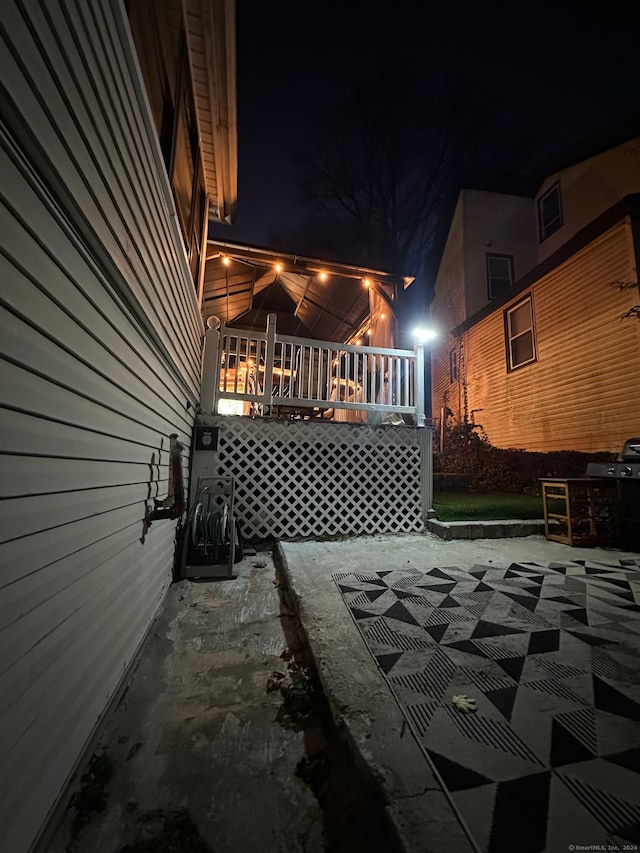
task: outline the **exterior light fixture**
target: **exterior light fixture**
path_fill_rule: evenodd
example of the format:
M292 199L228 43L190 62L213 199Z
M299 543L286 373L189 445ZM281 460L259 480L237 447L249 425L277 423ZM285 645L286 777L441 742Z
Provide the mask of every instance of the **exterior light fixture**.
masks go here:
M274 266L275 272L278 273L278 274L282 272L283 268L282 264L279 262L277 262Z
M325 282L327 279L327 274L325 271L321 271L319 274L319 279L323 282Z
M231 261L229 257L225 255L222 256L222 261L223 265L228 266L230 265Z
M417 342L422 344L427 343L434 340L438 335L434 329L424 327L420 327L413 330L413 335Z
M360 345L362 344L362 340L363 339L359 338L355 341L356 345Z
M364 278L362 281L364 286L368 288L369 287L371 286L371 280L368 278Z
M380 313L380 319L383 320L387 317L386 316L383 312L381 315Z

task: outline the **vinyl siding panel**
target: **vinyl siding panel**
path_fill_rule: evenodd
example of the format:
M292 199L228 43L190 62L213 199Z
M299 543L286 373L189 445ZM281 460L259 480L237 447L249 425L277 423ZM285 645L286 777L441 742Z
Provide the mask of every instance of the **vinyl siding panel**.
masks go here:
M199 389L202 324L166 177L158 172L157 143L141 92L122 5L116 0L8 0L3 5L1 81L5 91L0 132L0 376L0 643L0 765L5 787L0 807L0 847L12 853L26 853L33 843L141 643L171 581L176 522L159 520L146 530L145 508L168 493L169 436L173 433L188 447Z
M622 144L548 177L541 186L536 198L536 207L539 198L555 184L559 182L563 219L563 226L539 245L538 256L539 263L552 254L579 231L627 195L640 192L640 139L636 138Z
M430 311L431 323L439 335L431 349L432 393L432 412L434 417L439 417L442 407L449 407L456 418L460 417L462 402L460 382L450 383L449 353L453 349L460 350L460 340L451 334L450 330L462 322L465 316L464 239L464 228L463 199L461 195L455 210L449 234L436 280L434 297Z
M535 209L531 198L498 193L464 189L462 193L464 201L465 317L470 317L489 303L486 258L487 253L512 255L514 259L514 280L519 279L533 268L537 262L535 222Z
M485 428L491 442L497 446L546 451L566 449L589 451L619 451L625 438L637 432L640 414L640 325L637 320L620 318L637 299L637 294L609 287L608 282L631 279L635 265L628 220L613 228L531 287L535 315L537 362L507 373L503 312L502 308L465 332L470 409L484 409L476 418Z

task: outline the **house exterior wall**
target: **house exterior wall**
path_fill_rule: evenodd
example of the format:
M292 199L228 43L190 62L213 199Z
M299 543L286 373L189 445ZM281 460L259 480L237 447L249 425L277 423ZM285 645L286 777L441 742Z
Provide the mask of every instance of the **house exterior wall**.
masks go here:
M538 261L542 262L579 231L628 194L640 192L640 139L635 138L547 177L535 197L536 209L540 198L555 184L559 184L563 221L563 225L546 239L539 242L538 251Z
M464 416L463 386L460 378L455 378L452 361L455 357L459 377L465 356L462 338L452 334L451 330L489 303L486 253L513 255L515 276L519 277L529 271L536 263L535 221L530 198L507 194L465 189L460 194L436 280L434 299L431 308L431 321L439 336L432 350L432 413L439 418L443 409L448 408L457 420Z
M630 361L618 360L618 371L606 379L605 363L614 369L615 355L600 363L595 356L606 339L608 348L617 338L620 327L611 319L593 348L588 338L568 335L566 340L553 329L564 328L589 290L572 278L573 263L587 264L580 272L590 283L594 304L588 309L615 313L615 306L632 305L637 294L606 291L605 282L638 280L631 238L627 239L627 262L617 255L602 260L602 249L593 249L593 266L583 250L549 273L550 264L558 264L588 238L586 229L604 215L613 223L614 206L640 190L640 140L635 138L546 177L534 198L467 189L461 191L436 282L431 315L441 334L432 351L432 411L437 416L445 403L456 420L474 416L487 427L491 441L501 446L578 448L576 440L598 449L616 449L635 404L624 406L625 391L637 382L637 350L624 350ZM521 292L526 281L533 281L535 319L542 322L538 361L508 374L505 349L505 296L495 300L495 312L491 313L487 287L486 254L514 256L514 292ZM559 430L555 426L557 406L564 394L566 406L590 404L608 424L595 439L594 420L590 431L581 432L570 415ZM555 232L540 240L539 200L557 184L559 190L562 224ZM589 388L598 388L600 380L607 389L600 402L584 396L576 384L583 351L587 363L593 363ZM533 415L525 400L527 393L539 394L528 376L544 382L544 407ZM616 410L623 406L619 431L607 422L610 401ZM622 336L626 347L637 338L637 330L628 322ZM457 379L451 373L452 351L457 347ZM554 358L562 365L558 371L544 372ZM563 313L547 317L548 305L556 305ZM637 430L637 422L627 428L627 436ZM551 340L558 352L547 349ZM459 327L470 329L463 335Z
M488 288L487 265L487 254L512 255L514 260L514 282L529 271L537 264L535 219L530 198L507 194L465 189L462 193L464 204L465 319L480 310L490 301Z
M636 291L622 292L607 285L613 280L631 280L636 263L628 217L535 283L532 287L464 332L469 410L477 410L475 420L484 427L492 444L499 447L516 447L534 451L572 450L591 451L619 451L625 438L637 434L640 412L640 322L620 317L638 300ZM533 297L537 361L508 372L506 359L504 312L529 292Z
M453 335L451 331L465 319L464 220L464 201L462 195L458 200L436 280L434 297L430 310L431 324L439 335L431 347L431 363L432 413L435 418L440 417L442 411L449 407L457 418L462 408L461 385L458 381L450 382L450 356L452 352L459 353L460 338Z
M2 84L7 94L0 122L2 285L0 292L0 353L3 382L0 397L0 489L4 504L0 522L0 636L3 652L0 668L0 750L4 790L0 805L1 849L17 853L30 849L149 628L171 580L176 522L166 520L144 527L145 507L167 494L169 437L173 432L188 446L199 388L202 323L171 196L138 71L123 4L115 0L62 0L58 5L8 0L2 6L3 34Z

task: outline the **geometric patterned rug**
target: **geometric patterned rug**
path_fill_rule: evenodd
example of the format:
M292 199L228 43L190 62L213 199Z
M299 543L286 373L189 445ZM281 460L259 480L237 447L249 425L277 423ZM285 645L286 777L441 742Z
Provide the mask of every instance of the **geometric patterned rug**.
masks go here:
M434 769L472 843L482 853L555 853L600 844L603 850L639 850L640 840L640 559L601 562L581 561L548 564L514 563L507 568L478 565L469 570L452 567L333 574L333 578L363 638L388 683L412 731ZM475 700L476 712L464 713L451 699L460 693Z

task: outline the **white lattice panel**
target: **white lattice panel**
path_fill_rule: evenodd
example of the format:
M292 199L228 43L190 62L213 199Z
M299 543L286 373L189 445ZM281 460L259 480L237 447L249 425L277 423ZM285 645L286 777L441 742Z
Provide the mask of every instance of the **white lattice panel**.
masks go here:
M287 538L421 531L423 527L420 485L420 444L416 429L301 421L213 416L208 422L220 428L215 474L236 477L236 513L244 536Z

